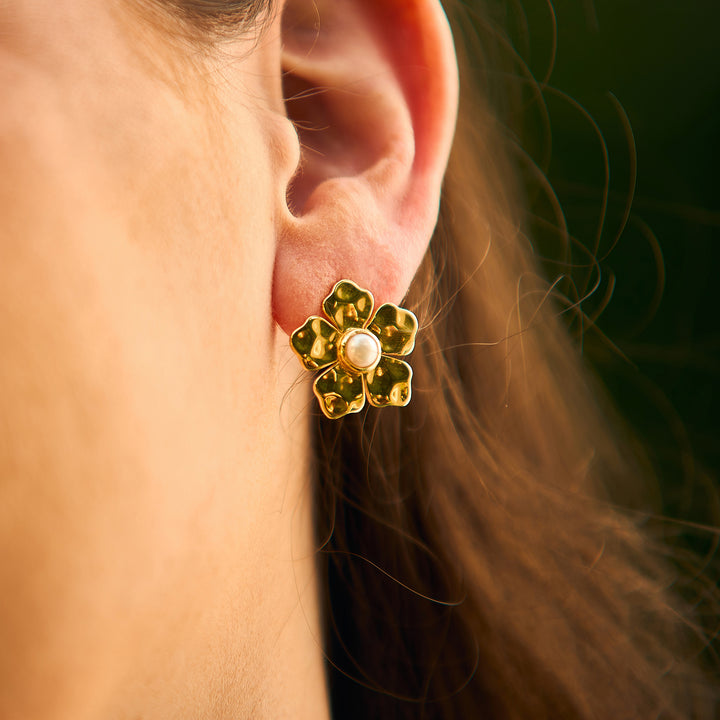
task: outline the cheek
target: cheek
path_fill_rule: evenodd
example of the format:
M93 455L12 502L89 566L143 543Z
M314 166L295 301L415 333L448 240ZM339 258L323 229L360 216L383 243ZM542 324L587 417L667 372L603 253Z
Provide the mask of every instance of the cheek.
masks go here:
M248 547L241 535L252 519L235 516L231 543L225 509L216 501L225 483L243 483L236 470L253 448L245 448L239 417L263 404L264 357L271 342L270 301L274 232L269 194L270 171L262 133L250 114L234 116L232 134L243 133L243 142L230 153L219 107L176 92L130 48L121 29L105 18L77 43L54 47L50 37L38 38L32 51L1 51L0 164L0 329L7 344L0 367L4 430L0 450L0 616L4 634L0 655L0 716L48 716L56 702L98 703L137 647L154 648L162 634L199 610L188 577L199 587L219 581L206 558L223 546ZM57 26L56 35L66 37L79 28ZM246 507L258 506L249 489ZM265 420L259 411L252 414L260 427Z

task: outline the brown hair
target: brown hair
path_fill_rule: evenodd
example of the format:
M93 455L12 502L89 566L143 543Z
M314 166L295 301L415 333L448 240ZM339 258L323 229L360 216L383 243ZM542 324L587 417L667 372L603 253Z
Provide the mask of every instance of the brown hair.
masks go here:
M326 643L333 709L337 718L549 719L710 717L714 709L710 691L685 657L693 649L678 601L668 589L674 574L659 560L649 537L611 503L644 491L642 466L610 432L611 422L561 322L562 303L541 276L525 236L503 132L487 100L492 93L482 72L470 76L469 67L484 69L478 43L470 54L464 45L474 37L462 23L463 2L444 2L455 31L463 81L461 116L443 193L440 218L430 249L407 297L423 328L413 358L415 395L409 408L365 412L336 423L317 418L317 522L326 623ZM260 1L213 2L175 0L177 11L203 26L228 32L228 22L256 20L269 5ZM479 25L484 49L498 36L490 25Z
M215 39L236 33L240 30L245 32L256 23L269 16L272 11L274 4L273 0L168 0L168 5L172 7L179 19L185 21L192 28L207 34Z

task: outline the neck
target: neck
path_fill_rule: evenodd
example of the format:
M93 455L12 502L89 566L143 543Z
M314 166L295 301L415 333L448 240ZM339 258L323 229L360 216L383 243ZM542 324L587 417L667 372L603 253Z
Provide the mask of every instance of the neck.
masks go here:
M120 699L118 718L136 714L148 720L164 718L229 718L320 720L329 719L318 593L312 497L308 455L309 431L305 416L306 394L298 389L283 399L282 413L269 422L266 417L257 423L249 454L245 452L235 474L217 485L197 521L193 539L198 543L195 578L182 588L182 615L168 618L168 607L178 607L176 594L169 598L156 622L165 629L148 647L147 655ZM295 363L277 362L296 377Z

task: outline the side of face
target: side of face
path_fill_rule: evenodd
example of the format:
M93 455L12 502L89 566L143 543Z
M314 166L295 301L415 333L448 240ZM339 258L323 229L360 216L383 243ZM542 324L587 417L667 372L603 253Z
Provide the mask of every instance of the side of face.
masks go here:
M371 289L377 302L400 302L431 237L455 119L458 79L449 29L438 0L281 1L266 27L212 49L186 35L151 0L68 0L48 5L40 0L10 0L0 6L0 326L5 348L0 358L0 389L6 432L0 443L0 609L4 632L0 653L0 717L123 717L141 714L148 696L170 716L196 716L224 692L237 692L236 708L260 692L252 682L262 675L280 688L277 645L285 638L303 662L308 646L322 665L318 630L298 595L315 591L309 450L309 392L286 340L343 277Z
M275 598L256 596L279 533L267 516L276 517L290 480L284 470L277 408L297 371L277 348L270 307L274 252L276 177L292 175L297 157L277 147L288 123L270 104L267 83L280 84L279 70L269 77L266 56L279 39L269 31L264 46L251 51L254 38L226 50L235 58L231 75L212 61L133 11L128 4L72 0L61 3L15 0L0 7L0 264L0 314L4 347L0 373L5 440L0 445L0 609L2 628L0 716L54 718L62 707L74 708L73 718L103 712L120 676L131 679L137 668L172 668L170 647L193 647L209 617L227 612L203 587L234 598L234 616L248 622ZM261 640L245 637L248 657ZM255 579L238 585L237 573ZM274 472L274 483L257 481Z

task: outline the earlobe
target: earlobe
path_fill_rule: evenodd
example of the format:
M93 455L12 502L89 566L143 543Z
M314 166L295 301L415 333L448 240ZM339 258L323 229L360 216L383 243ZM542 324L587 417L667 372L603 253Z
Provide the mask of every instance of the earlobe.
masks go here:
M454 129L457 97L457 74L452 38L438 0L327 0L310 4L302 0L288 0L283 13L283 60L287 113L295 123L301 148L301 163L287 191L287 204L280 208L273 294L274 319L289 334L319 309L321 301L340 278L349 278L372 291L378 303L399 301L404 295L424 253L436 221L440 188Z

